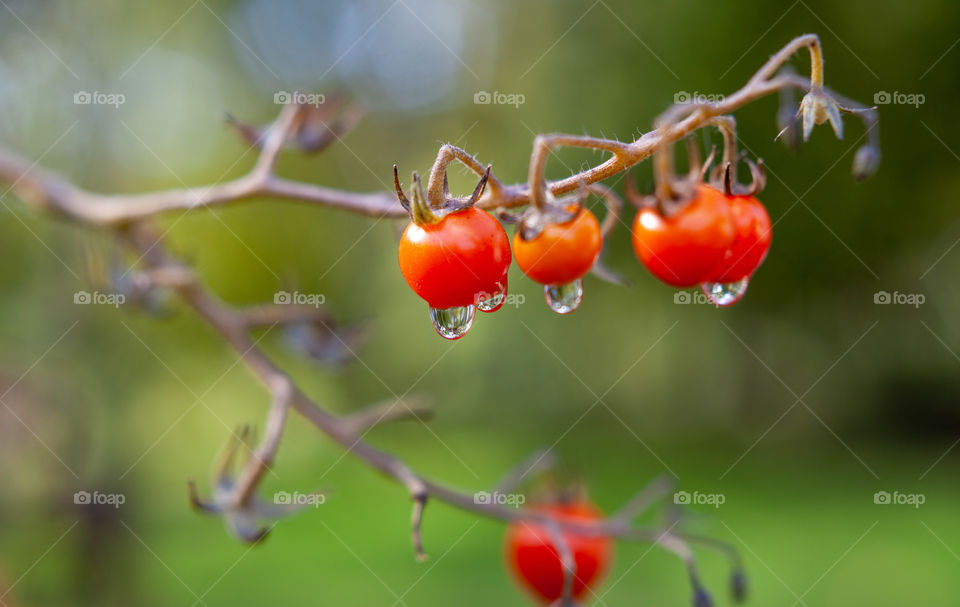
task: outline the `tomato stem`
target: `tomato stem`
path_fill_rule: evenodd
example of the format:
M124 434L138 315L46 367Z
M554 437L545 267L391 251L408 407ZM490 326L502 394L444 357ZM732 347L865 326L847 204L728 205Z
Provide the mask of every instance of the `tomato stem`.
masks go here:
M456 159L482 179L482 183L489 185L492 195L497 198L502 187L502 183L490 173L490 166L485 167L473 156L461 148L450 144L445 144L441 146L428 178L426 197L430 204L436 207L440 207L444 205L450 195L447 183L447 171L449 164ZM479 192L470 198L475 203L484 190L479 187Z

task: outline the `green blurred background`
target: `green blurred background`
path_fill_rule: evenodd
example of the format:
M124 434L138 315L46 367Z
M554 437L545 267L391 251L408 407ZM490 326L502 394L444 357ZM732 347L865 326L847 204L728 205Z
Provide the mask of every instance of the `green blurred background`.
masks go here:
M158 2L6 0L0 10L0 133L3 143L97 191L128 192L208 183L243 174L255 157L222 121L224 112L265 123L278 111L272 96L282 90L348 91L371 111L356 130L321 156L284 156L279 171L289 177L360 191L389 189L390 166L426 171L441 141L463 145L510 183L524 179L533 134L558 131L632 138L680 93L725 94L737 89L768 56L797 34L816 31L824 42L827 84L867 103L880 91L924 95L924 104L880 106L884 162L877 176L857 185L848 168L863 128L848 116L844 142L822 126L797 155L774 142L777 99L761 100L737 113L743 143L766 161L771 177L762 197L775 223L774 245L744 301L730 309L674 304L674 291L647 276L631 254L626 227L612 236L606 260L635 284L623 289L587 277L583 308L567 318L549 312L538 287L512 270L510 288L526 302L478 319L468 338L451 344L433 334L423 302L406 288L394 260L399 224L271 200L163 219L177 252L192 260L213 289L231 303L267 301L281 287L326 295L325 307L343 323L366 322L370 338L352 363L333 370L289 351L278 328L260 342L320 404L340 413L407 392L434 396L437 415L428 428L414 421L376 430L369 437L433 477L470 492L484 487L537 447L551 445L608 512L658 474L674 474L680 489L725 495L724 506L693 508L689 528L732 542L745 554L754 605L949 605L960 600L957 466L960 461L960 317L957 313L960 165L956 103L960 78L960 4L944 1L651 2L406 0L347 3L266 0ZM333 488L324 506L284 521L264 544L252 550L227 535L218 521L187 509L185 480L196 477L206 494L210 463L235 426L262 421L268 398L230 350L185 309L162 321L133 310L73 305L74 292L94 289L86 280L88 260L115 261L116 252L102 233L35 216L8 193L0 210L0 344L0 601L6 605L356 604L361 605L527 604L501 565L502 526L432 503L424 528L428 562L416 564L409 543L409 500L401 489L370 472L294 416L265 492ZM657 549L620 543L614 569L596 605L688 605L691 596L682 564ZM705 581L719 604L729 604L727 568L720 556L700 551ZM123 493L121 508L74 505L75 490ZM563 177L598 155L561 152L549 165L550 177ZM73 104L77 91L122 93L120 107ZM877 491L924 495L922 507L874 504ZM522 106L473 104L478 91L523 94ZM921 306L874 304L879 291L924 295ZM451 182L463 192L473 180L458 168ZM652 180L648 162L637 173L642 186Z

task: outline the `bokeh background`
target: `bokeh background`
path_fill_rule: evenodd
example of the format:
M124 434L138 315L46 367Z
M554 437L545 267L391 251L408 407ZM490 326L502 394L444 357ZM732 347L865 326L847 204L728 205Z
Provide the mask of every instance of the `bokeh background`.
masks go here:
M158 2L4 0L0 15L0 137L5 145L98 191L127 192L205 184L241 175L255 156L222 121L225 111L255 123L272 119L278 90L346 91L370 110L362 125L321 156L285 155L279 169L286 176L358 191L389 189L391 165L426 171L441 141L463 145L510 183L523 180L534 133L569 132L632 138L680 93L725 94L737 89L765 59L796 34L817 32L824 43L827 84L866 103L882 92L923 95L923 103L880 106L884 162L878 176L857 185L848 170L863 129L850 117L844 142L823 126L797 154L774 142L777 99L762 100L737 113L743 144L766 161L771 177L762 198L776 224L773 248L744 301L730 309L675 303L675 291L647 276L632 255L625 226L609 241L606 261L634 283L625 289L588 277L582 309L567 318L549 312L538 288L513 269L510 286L525 302L478 319L468 338L452 344L433 334L423 303L406 288L394 260L399 224L272 200L163 219L175 249L194 262L215 292L235 304L269 300L281 288L325 295L325 308L344 323L365 322L369 339L350 363L333 369L291 351L278 328L260 342L324 406L342 413L393 395L428 394L438 410L428 428L414 421L376 430L370 439L433 477L468 491L484 488L536 447L551 446L608 512L657 475L675 475L680 489L725 496L723 507L693 507L688 528L732 542L745 554L753 605L947 605L960 599L957 466L960 461L960 320L958 305L960 149L956 102L960 80L960 5L952 2L708 2L391 0L351 3L265 0ZM194 477L207 492L210 463L236 425L261 422L268 400L259 385L210 330L183 308L163 320L130 309L72 303L97 266L128 263L99 232L36 216L7 193L0 214L0 480L0 600L5 605L361 604L366 605L528 604L502 567L502 526L432 503L424 528L430 561L415 563L409 543L407 496L293 417L265 492L333 488L325 505L284 522L253 551L227 535L218 521L188 511L184 481ZM614 569L596 605L688 605L691 596L682 564L648 545L620 544ZM698 552L705 580L719 604L729 604L727 566L719 555ZM562 178L599 155L563 151L550 161L549 175ZM75 505L72 494L81 490L123 494L120 508ZM120 106L74 104L79 91L123 94ZM877 491L923 496L923 506L874 504ZM480 91L523 95L519 106L473 103ZM924 297L922 305L875 305L880 291ZM466 191L473 180L457 168L452 185ZM648 162L636 174L642 187L652 180Z

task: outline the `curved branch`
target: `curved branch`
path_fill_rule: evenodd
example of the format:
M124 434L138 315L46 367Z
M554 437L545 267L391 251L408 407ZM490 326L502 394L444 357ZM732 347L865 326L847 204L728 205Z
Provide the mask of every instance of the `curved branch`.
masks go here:
M878 149L877 115L875 109L864 106L821 87L822 74L819 39L811 34L796 38L771 57L741 89L713 103L676 104L657 119L657 128L628 143L598 138L556 134L536 137L531 159L529 183L505 185L491 177L490 186L477 205L483 209L510 208L538 202L542 197L530 190L542 188L557 196L574 191L583 183L590 184L609 178L648 158L657 148L671 144L709 123L715 117L730 113L755 100L787 88L809 91L818 88L848 108L855 110L867 129L871 146ZM274 173L277 157L285 141L293 136L302 117L299 106L289 104L269 129L256 164L249 174L237 179L205 187L166 190L142 194L99 194L80 189L58 175L34 170L35 166L19 155L0 148L0 181L7 183L28 203L90 225L116 227L166 212L230 204L258 197L271 197L321 205L374 217L406 217L407 213L390 192L353 192L279 178ZM546 183L543 177L543 167L550 150L559 146L586 147L610 152L614 155L600 164L558 181ZM813 58L811 80L792 74L775 75L793 53L807 46ZM472 156L453 146L445 145L440 150L435 167L457 158L479 175L483 168ZM430 190L441 187L439 179L431 173Z

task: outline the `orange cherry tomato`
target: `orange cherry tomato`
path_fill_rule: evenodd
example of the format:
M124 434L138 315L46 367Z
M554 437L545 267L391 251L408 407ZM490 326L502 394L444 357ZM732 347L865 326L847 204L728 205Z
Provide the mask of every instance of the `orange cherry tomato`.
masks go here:
M601 252L603 241L600 225L594 214L585 208L581 208L578 214L571 220L565 223L548 225L537 237L525 241L518 230L513 239L513 250L516 261L521 270L534 281L547 285L556 285L569 283L584 276L593 266Z

